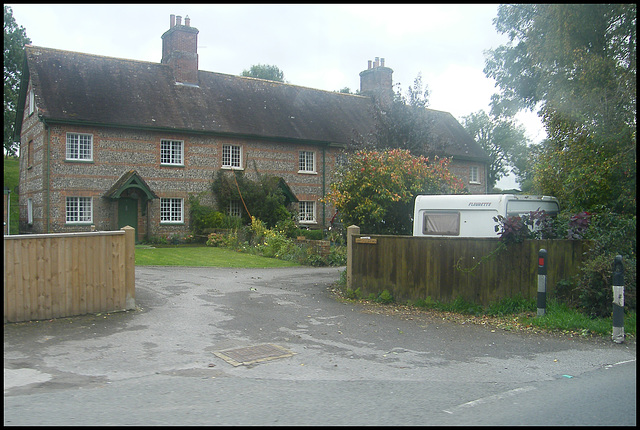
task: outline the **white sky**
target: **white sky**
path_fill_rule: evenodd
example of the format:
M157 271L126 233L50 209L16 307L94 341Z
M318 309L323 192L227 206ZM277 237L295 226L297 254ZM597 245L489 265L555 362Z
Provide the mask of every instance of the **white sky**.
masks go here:
M367 68L367 62L378 57L385 59L385 66L393 69L393 83L400 83L404 93L419 73L430 91L429 108L451 112L458 119L483 109L488 113L491 94L495 92L494 81L484 75L484 51L506 43L507 37L497 33L492 23L498 11L495 4L450 4L446 5L420 4L318 4L229 4L169 4L147 5L111 4L84 5L74 4L10 4L16 23L24 28L33 45L114 57L160 63L162 43L161 35L169 29L170 14L190 18L192 27L198 28L199 70L238 75L255 64L275 65L284 72L284 79L291 84L332 91L347 87L354 91L359 88L359 73ZM540 142L546 135L535 113L522 113L518 117L533 142ZM501 188L515 188L515 181L509 178L498 183Z

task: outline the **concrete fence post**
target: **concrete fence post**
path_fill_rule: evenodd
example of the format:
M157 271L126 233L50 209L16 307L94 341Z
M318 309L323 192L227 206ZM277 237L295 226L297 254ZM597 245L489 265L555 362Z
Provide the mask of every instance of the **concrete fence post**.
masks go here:
M125 232L125 253L124 257L125 267L125 310L132 310L136 308L135 303L135 228L128 226L126 226L121 229Z
M538 256L538 278L537 301L537 316L544 316L546 312L546 286L547 264L547 251L544 249L540 249Z
M353 260L353 250L354 236L360 234L360 227L352 225L347 228L347 282L347 288L352 288Z
M616 343L622 343L624 339L624 268L621 255L617 255L614 260L613 269L613 277L612 281L613 287L613 323L612 340Z

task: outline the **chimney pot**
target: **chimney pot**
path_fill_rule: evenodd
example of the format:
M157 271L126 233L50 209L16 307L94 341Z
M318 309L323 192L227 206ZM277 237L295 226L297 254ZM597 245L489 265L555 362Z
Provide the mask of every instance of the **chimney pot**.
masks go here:
M176 16L176 25L183 25L181 24L182 18L181 16L180 16Z
M385 60L386 59L382 58L380 60L380 66L383 67L384 67Z
M185 18L185 25L189 27L190 25L190 19L188 15Z
M372 67L372 60L368 60L368 69L371 69Z
M170 28L173 28L175 25L175 16L176 15L172 14L170 16Z

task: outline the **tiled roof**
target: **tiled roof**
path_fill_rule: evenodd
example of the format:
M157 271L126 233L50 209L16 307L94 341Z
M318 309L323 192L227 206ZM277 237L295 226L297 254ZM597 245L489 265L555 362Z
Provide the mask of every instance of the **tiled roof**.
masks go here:
M26 46L26 57L40 115L46 120L164 129L193 132L218 133L287 140L288 139L332 143L344 145L372 134L374 129L372 110L372 100L368 97L332 92L252 78L202 71L198 72L199 85L176 84L170 67L164 64L121 59L39 47ZM447 155L485 159L486 155L479 146L449 113L429 110L429 115L434 115L439 128L435 133L448 142Z

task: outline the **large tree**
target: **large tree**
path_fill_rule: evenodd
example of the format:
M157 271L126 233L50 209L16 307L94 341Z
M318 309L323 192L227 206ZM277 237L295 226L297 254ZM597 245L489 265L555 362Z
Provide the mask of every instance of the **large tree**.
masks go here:
M16 154L18 145L13 141L14 125L16 114L19 91L19 87L24 56L24 45L31 43L31 41L26 35L26 31L22 26L18 26L14 19L12 9L5 5L4 8L4 134L3 143L6 156Z
M444 142L435 142L431 126L433 119L428 113L427 108L429 104L429 93L428 86L423 85L420 72L415 79L413 85L403 93L400 83L396 83L388 98L379 96L374 97L375 102L371 108L371 114L374 119L375 128L374 135L369 138L361 138L353 141L349 147L353 150L365 149L372 151L382 151L394 149L401 149L410 151L412 155L421 156L433 156L444 153Z
M509 35L509 43L487 53L485 73L496 80L501 92L492 98L492 112L497 115L511 115L523 108L538 109L549 138L541 147L536 161L533 182L536 191L560 197L566 208L576 210L616 211L622 213L635 213L636 79L636 4L521 4L500 6L494 23L498 32Z
M273 65L268 65L258 64L256 65L252 65L250 69L245 69L241 74L241 76L251 77L256 78L280 82L285 82L284 78L284 74L277 66Z
M386 151L372 151L360 150L350 155L346 164L339 167L334 181L330 185L330 190L325 199L336 206L345 225L355 224L361 227L362 231L373 234L411 234L412 228L413 203L416 195L420 193L436 194L461 193L463 189L463 183L448 171L448 159L430 159L420 156L412 156L408 150L393 149Z
M511 171L515 174L518 182L523 190L527 185L530 170L527 165L528 143L524 127L511 119L491 117L483 109L463 118L463 125L468 133L479 143L491 159L488 171L488 189L493 188L497 182Z

